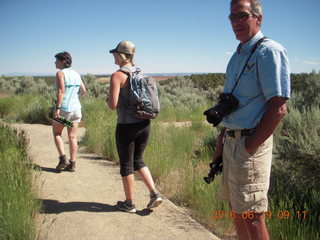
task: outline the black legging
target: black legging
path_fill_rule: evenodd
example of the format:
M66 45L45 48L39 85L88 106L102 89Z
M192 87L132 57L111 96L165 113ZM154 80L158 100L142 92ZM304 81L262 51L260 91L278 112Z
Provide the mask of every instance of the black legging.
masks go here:
M142 122L129 124L117 124L116 131L116 144L119 157L120 161L120 172L121 176L125 176L129 175L133 173L133 171L137 171L146 166L143 160L143 154L148 142L148 138L150 134L150 119Z

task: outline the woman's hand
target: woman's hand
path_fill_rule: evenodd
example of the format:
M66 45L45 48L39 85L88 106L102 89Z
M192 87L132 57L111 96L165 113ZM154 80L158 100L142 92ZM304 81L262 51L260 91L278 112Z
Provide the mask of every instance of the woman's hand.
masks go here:
M80 88L81 94L82 96L86 94L87 92L84 84L81 79Z
M59 118L60 110L61 109L55 109L53 115L54 118Z

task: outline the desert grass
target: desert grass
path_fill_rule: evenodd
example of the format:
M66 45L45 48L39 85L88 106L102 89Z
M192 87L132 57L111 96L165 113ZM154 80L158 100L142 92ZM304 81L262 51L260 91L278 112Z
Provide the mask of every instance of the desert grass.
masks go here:
M101 100L94 98L87 98L83 103L83 120L86 128L86 132L83 138L83 143L88 149L90 151L98 153L112 161L118 162L114 136L116 124L116 116L115 112L108 109L105 102Z
M28 141L24 132L15 130L8 126L7 124L0 122L0 195L0 239L16 240L17 239L32 240L36 239L35 224L35 216L40 207L40 203L37 199L36 195L32 186L31 167L32 166L30 158L27 155Z
M285 190L282 184L278 183L279 191L275 196L271 196L269 211L265 215L265 216L271 239L286 240L299 240L320 239L320 235L319 228L320 217L318 211L315 207L310 205L310 201L300 201L291 197L290 198L288 194L284 194ZM312 190L311 192L306 191L300 192L301 196L306 196L309 200L314 201L320 197L316 191Z

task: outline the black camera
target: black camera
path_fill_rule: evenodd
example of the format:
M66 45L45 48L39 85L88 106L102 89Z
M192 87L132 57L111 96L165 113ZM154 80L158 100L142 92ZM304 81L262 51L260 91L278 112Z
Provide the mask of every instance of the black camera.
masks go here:
M230 93L221 93L217 100L219 100L217 105L205 111L203 114L206 115L207 121L215 126L216 126L222 121L223 117L227 116L228 115L237 109L239 105L239 100Z
M215 162L211 162L209 165L210 167L209 172L207 177L204 177L205 182L208 184L209 184L214 181L215 177L217 174L221 174L223 169L223 165L222 163L223 159L221 154L216 160Z

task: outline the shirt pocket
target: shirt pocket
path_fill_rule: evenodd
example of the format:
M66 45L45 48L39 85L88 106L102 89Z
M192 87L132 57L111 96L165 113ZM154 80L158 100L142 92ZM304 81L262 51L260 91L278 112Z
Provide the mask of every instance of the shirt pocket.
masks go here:
M259 82L257 78L256 67L252 65L250 69L248 69L248 66L247 66L241 77L239 81L239 86L236 87L235 91L242 96L249 97L253 97L259 95L259 94L261 91L261 87Z

